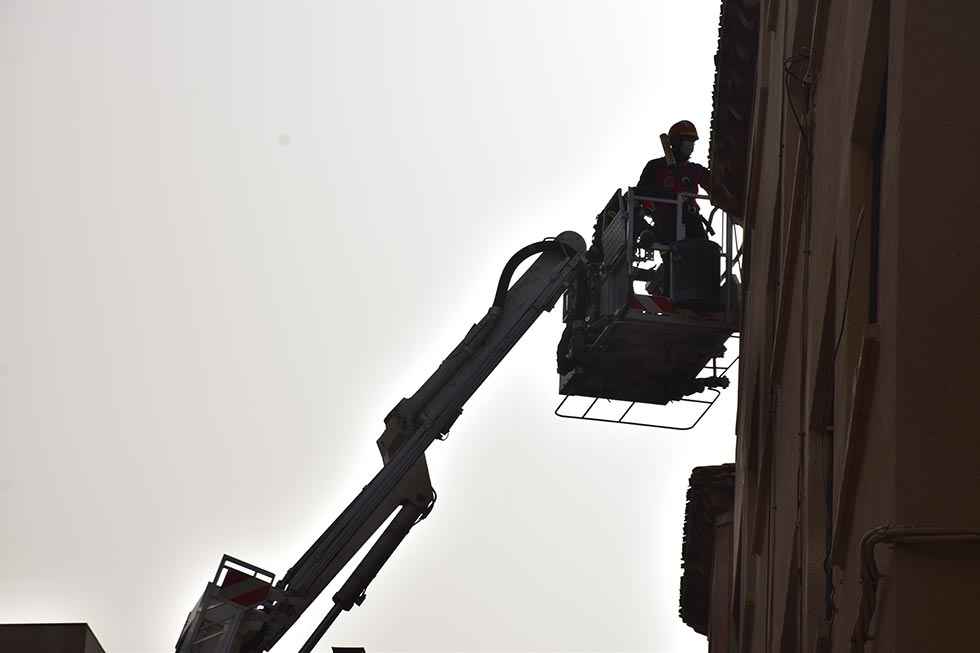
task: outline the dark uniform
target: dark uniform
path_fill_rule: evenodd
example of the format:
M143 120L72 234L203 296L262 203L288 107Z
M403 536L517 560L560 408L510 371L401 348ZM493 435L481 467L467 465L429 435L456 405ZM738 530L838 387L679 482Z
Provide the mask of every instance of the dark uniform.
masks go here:
M636 194L644 196L676 200L678 193L698 193L700 187L707 189L710 195L713 188L710 171L697 163L679 161L673 166L669 165L665 157L648 161L636 185ZM651 202L644 202L644 207L653 214L654 222L654 241L666 244L677 241L676 226L676 205ZM684 224L687 238L707 238L697 203L693 199L687 201L683 209ZM637 216L634 231L637 235L649 227L641 217Z
M700 187L708 193L713 204L723 209L732 216L738 209L737 201L723 185L716 182L707 168L689 160L699 136L694 124L685 119L671 126L667 134L661 136L661 142L667 152L673 155L674 165L669 164L666 157L651 160L645 166L635 188L637 194L643 197L677 200L678 193L697 194ZM633 216L633 232L642 248L649 249L654 242L669 246L677 241L677 205L644 201ZM687 198L681 209L685 240L708 238L696 199ZM663 263L657 268L644 271L637 279L646 278L649 292L662 292L670 287L670 253L662 251ZM653 217L652 229L645 219L645 214Z

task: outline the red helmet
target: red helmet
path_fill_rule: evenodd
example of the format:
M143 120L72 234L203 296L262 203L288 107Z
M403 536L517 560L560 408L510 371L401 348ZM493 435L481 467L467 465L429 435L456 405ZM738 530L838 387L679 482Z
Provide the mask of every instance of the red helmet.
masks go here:
M699 138L697 131L693 123L686 120L682 120L671 126L668 132L668 136L672 143L681 138L689 138L695 140Z

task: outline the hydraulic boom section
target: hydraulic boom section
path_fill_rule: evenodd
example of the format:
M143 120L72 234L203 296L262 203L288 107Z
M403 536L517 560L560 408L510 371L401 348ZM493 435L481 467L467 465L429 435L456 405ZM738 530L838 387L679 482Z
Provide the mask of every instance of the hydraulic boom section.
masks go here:
M268 572L225 555L215 577L188 618L176 647L177 653L256 653L269 650L393 513L398 512L333 599L335 604L300 651L310 651L340 613L363 601L369 583L412 527L427 516L435 502L424 454L428 446L448 433L467 401L542 312L551 309L571 284L585 284L584 259L586 244L579 234L565 231L556 238L531 244L517 252L504 267L491 308L414 394L398 403L385 419L385 429L378 442L384 466L277 584ZM511 287L511 277L522 261L534 255L539 256ZM585 298L584 289L574 294Z

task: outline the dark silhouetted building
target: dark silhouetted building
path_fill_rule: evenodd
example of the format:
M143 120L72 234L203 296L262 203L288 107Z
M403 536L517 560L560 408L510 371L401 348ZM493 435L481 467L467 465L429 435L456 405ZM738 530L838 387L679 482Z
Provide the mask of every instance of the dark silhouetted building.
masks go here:
M739 402L730 557L715 553L712 564L728 572L727 583L698 582L725 597L700 597L696 630L710 634L712 652L978 651L973 619L980 613L980 392L980 288L980 228L978 91L980 3L919 0L723 0L709 165L743 203L745 230Z
M86 623L61 623L59 624L0 624L0 651L12 653L106 653Z

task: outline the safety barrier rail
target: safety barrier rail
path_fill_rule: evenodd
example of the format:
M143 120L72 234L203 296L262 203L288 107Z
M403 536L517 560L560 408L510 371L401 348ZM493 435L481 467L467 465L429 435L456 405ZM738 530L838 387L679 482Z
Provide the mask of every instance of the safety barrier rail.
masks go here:
M643 215L644 203L668 205L674 207L676 241L684 240L687 234L687 226L685 220L685 208L700 199L710 200L710 196L696 193L677 193L677 199L661 198L637 194L635 187L630 187L624 198L624 208L626 212L626 238L628 243L633 243L633 247L627 247L628 269L632 272L638 262L653 262L653 252L658 252L664 265L669 265L670 243L656 243L640 255L641 248L637 242L638 234L634 233L635 220L633 216ZM692 213L705 223L705 227L708 238L719 244L724 265L718 284L739 280L735 273L737 268L740 277L741 269L740 265L741 251L734 224L726 212L715 206L706 221L697 209ZM735 306L733 306L733 292L724 292L723 305L726 322L736 318ZM713 223L715 214L720 214L721 218L720 234L714 230ZM672 297L675 290L673 277L667 294ZM711 239L715 235L719 235L719 239Z

